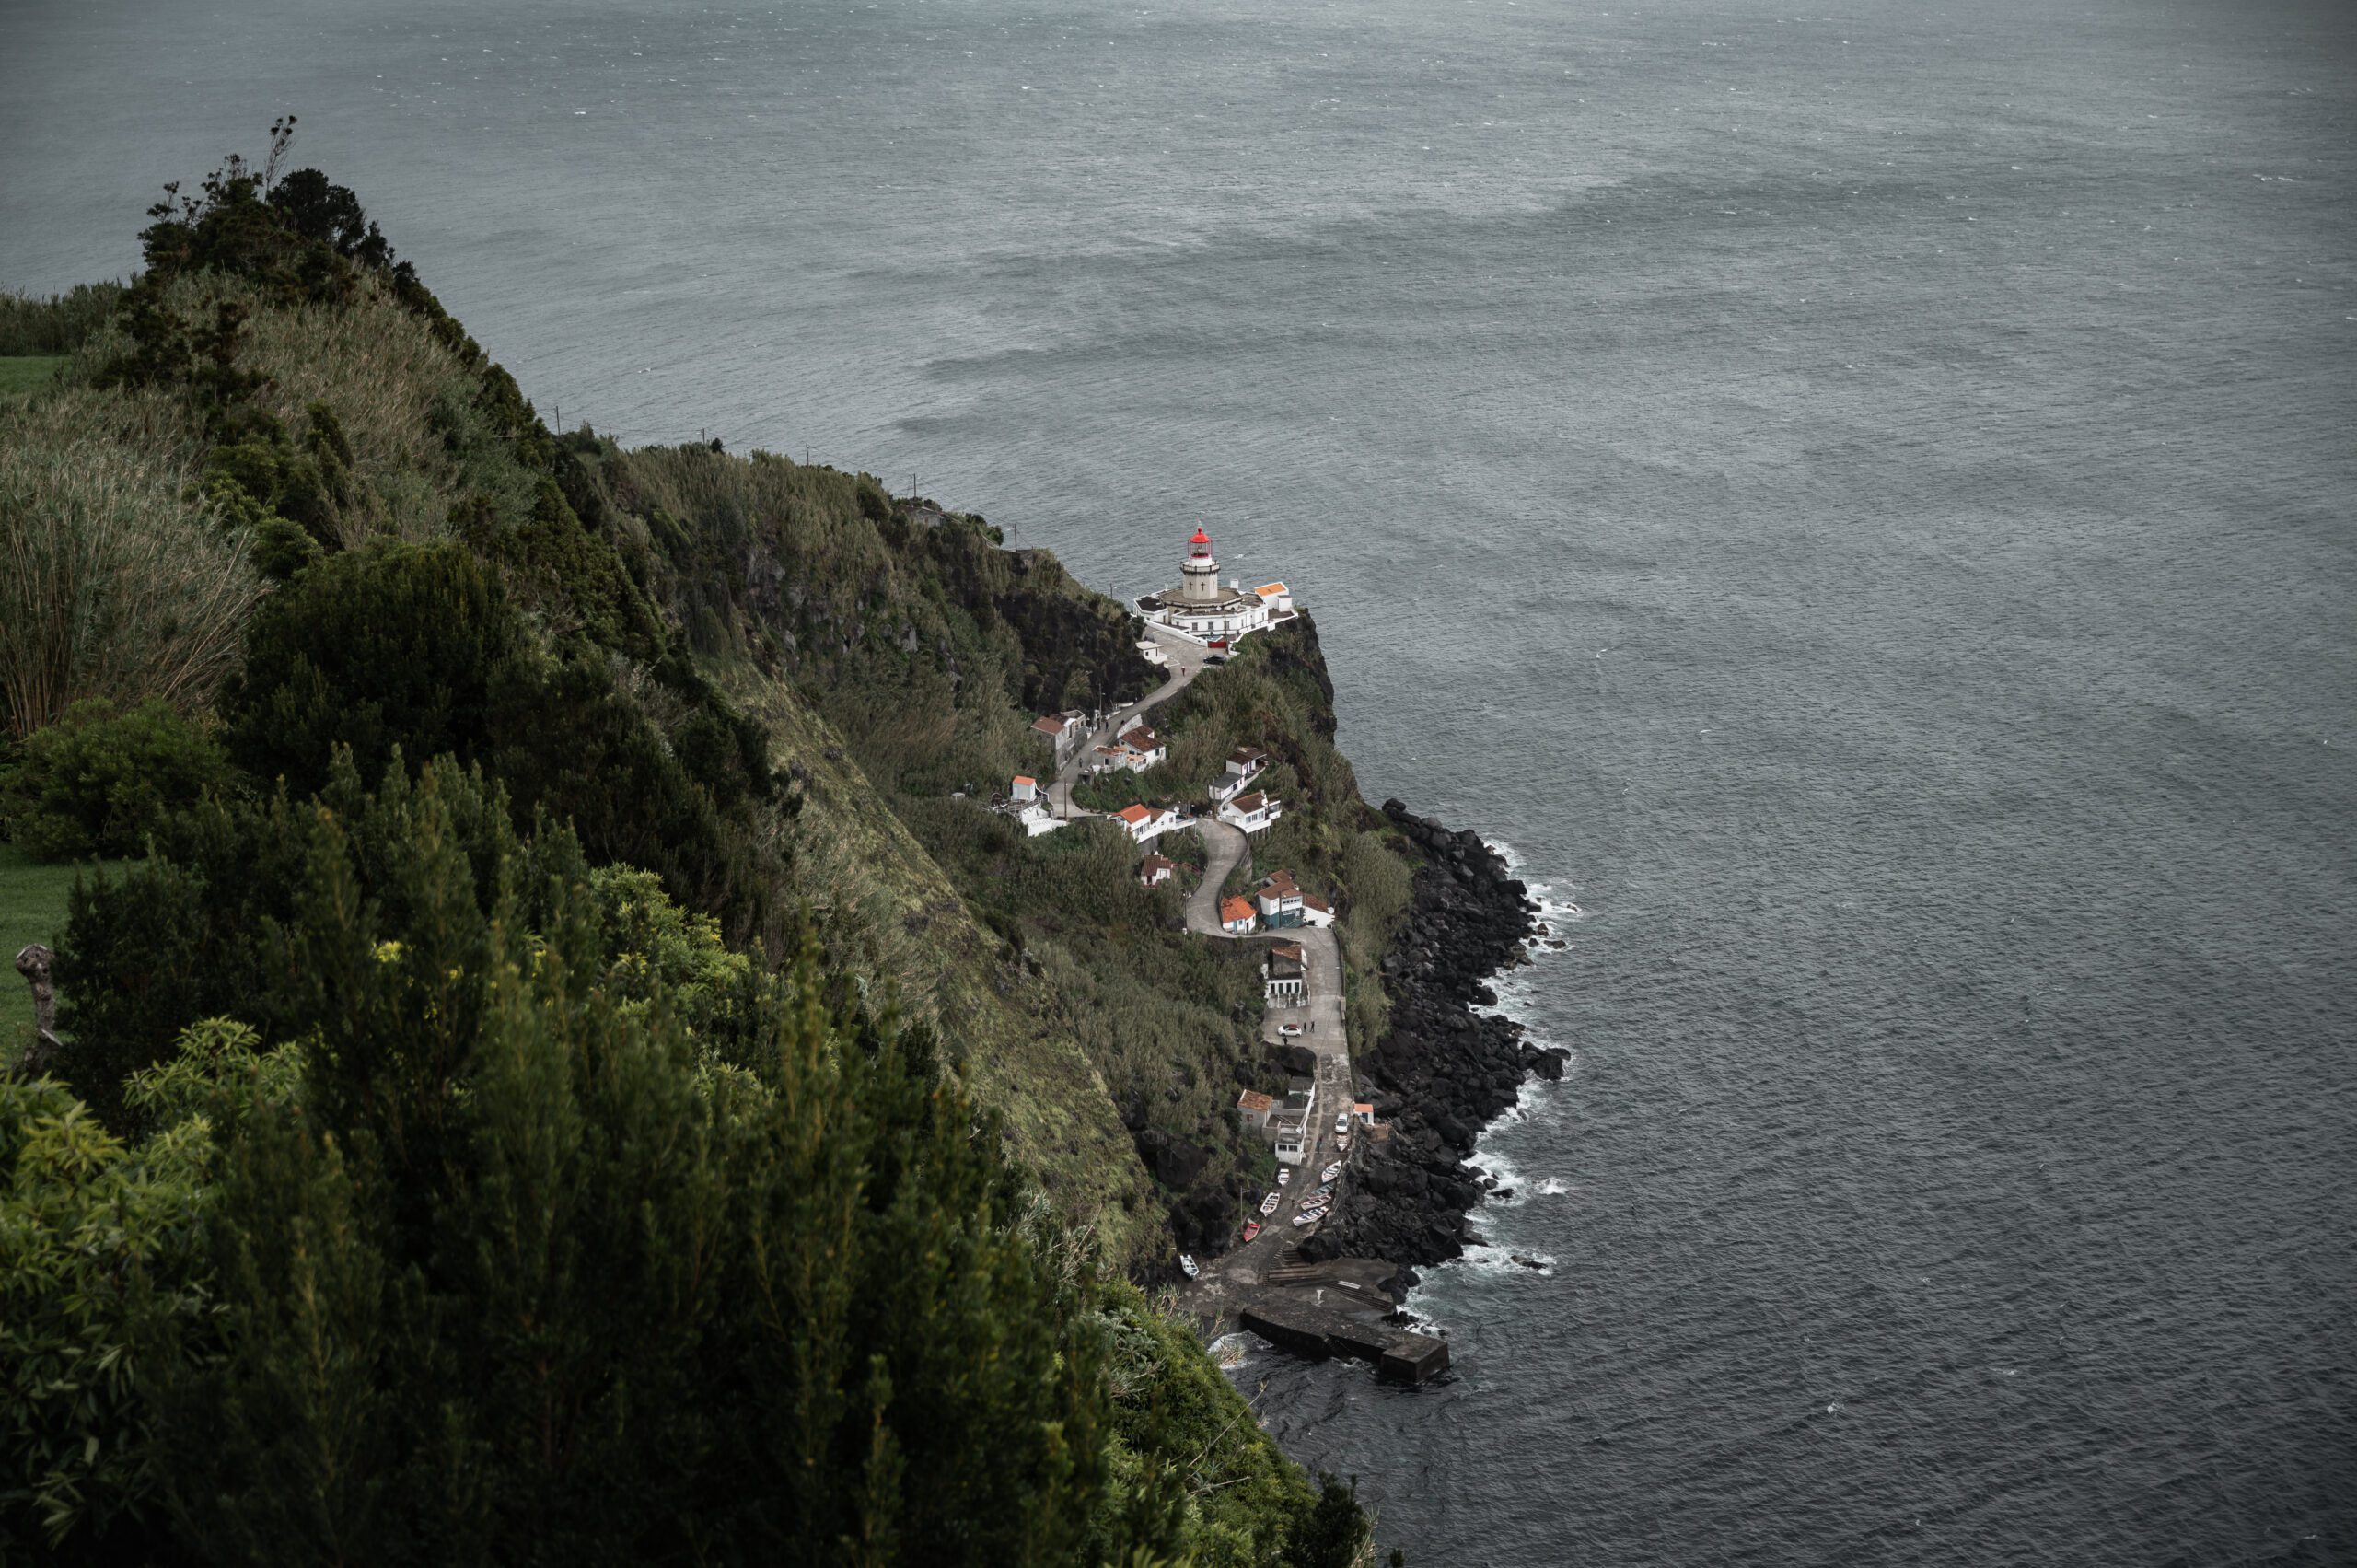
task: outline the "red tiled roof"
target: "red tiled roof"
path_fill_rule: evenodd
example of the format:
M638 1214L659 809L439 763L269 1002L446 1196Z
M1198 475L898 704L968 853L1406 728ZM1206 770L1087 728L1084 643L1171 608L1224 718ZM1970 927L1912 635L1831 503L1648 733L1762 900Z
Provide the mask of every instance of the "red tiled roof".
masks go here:
M1014 776L1013 783L1017 785L1023 785L1028 784L1036 785L1037 780L1032 776L1017 774Z
M1237 921L1249 921L1257 917L1251 901L1238 897L1227 897L1221 900L1220 912L1223 924Z
M1325 899L1313 895L1304 894L1303 900L1305 906L1315 909L1322 912L1332 913L1331 906Z
M1264 881L1265 890L1271 894L1280 896L1295 896L1299 891L1288 870L1281 869L1270 875Z
M1245 1090L1239 1094L1237 1105L1240 1109L1266 1112L1273 1106L1273 1100L1270 1095L1258 1091Z
M1236 797L1231 803L1238 812L1248 814L1260 810L1265 803L1265 792L1255 791Z
M1118 818L1132 826L1137 825L1147 820L1151 813L1148 807L1141 804L1125 807L1116 814Z
M1061 717L1051 715L1038 718L1033 721L1031 728L1046 734L1061 735L1066 726Z
M1297 963L1304 961L1304 950L1299 944L1289 942L1277 942L1271 945L1271 951L1273 956L1289 959Z

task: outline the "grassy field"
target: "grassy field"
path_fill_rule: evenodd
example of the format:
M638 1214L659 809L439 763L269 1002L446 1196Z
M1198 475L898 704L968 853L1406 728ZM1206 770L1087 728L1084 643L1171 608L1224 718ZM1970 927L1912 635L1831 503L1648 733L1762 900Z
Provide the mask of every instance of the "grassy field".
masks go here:
M23 946L37 940L53 945L64 923L68 893L79 868L71 865L40 865L29 859L12 845L0 842L0 1063L11 1063L17 1057L32 1021L30 988L13 970L15 956Z
M50 380L65 362L64 356L0 356L0 395L29 390Z

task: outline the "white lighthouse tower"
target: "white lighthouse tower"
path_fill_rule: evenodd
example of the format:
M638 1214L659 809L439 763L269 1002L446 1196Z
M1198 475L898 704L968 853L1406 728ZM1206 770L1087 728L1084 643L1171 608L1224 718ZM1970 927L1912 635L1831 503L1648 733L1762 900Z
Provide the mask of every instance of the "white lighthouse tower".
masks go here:
M1182 564L1182 583L1178 598L1184 603L1196 606L1207 606L1224 601L1231 596L1220 587L1211 540L1206 531L1199 526L1189 541L1190 553Z

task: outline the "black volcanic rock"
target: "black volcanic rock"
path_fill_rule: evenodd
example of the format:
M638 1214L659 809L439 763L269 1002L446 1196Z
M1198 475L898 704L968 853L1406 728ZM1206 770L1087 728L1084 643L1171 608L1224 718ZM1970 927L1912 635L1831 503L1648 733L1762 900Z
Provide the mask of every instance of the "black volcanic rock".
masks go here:
M1380 967L1392 1006L1391 1027L1365 1058L1378 1116L1388 1120L1391 1136L1370 1144L1358 1163L1355 1185L1372 1204L1345 1203L1320 1232L1344 1253L1382 1258L1402 1265L1428 1264L1458 1255L1474 1237L1465 1218L1481 1195L1480 1174L1461 1163L1481 1127L1512 1105L1527 1073L1560 1078L1564 1053L1527 1047L1513 1021L1469 1010L1495 1004L1487 978L1525 959L1524 943L1537 912L1523 885L1478 835L1411 815L1398 800L1388 800L1384 813L1430 857L1415 877L1411 910Z

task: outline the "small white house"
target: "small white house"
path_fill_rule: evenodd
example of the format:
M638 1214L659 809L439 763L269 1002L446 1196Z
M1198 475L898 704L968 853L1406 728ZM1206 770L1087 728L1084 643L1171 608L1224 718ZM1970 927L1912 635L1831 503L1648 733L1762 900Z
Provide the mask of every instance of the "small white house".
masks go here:
M1220 918L1223 931L1231 935L1248 935L1254 928L1257 919L1256 910L1252 901L1245 898L1230 896L1222 899L1220 904Z
M1271 945L1268 957L1262 966L1265 1002L1271 1006L1298 1006L1306 1005L1308 962L1305 950L1299 944L1278 942Z
M1131 751L1136 760L1132 765L1134 771L1142 772L1165 761L1168 753L1167 744L1149 726L1139 724L1120 736L1120 744Z
M1259 915L1263 925L1272 929L1298 926L1303 923L1304 896L1287 871L1280 870L1266 879L1255 894Z
M1282 807L1260 791L1252 791L1222 802L1218 809L1218 819L1249 834L1263 830L1272 825L1282 815Z
M1178 825L1177 814L1170 809L1133 804L1114 814L1115 819L1122 823L1135 842L1142 844L1148 842L1164 832L1171 830Z
M1302 899L1301 918L1300 923L1305 927L1317 928L1331 927L1337 918L1329 903L1322 898L1305 894Z
M1053 814L1044 793L1032 776L1017 774L1013 777L1007 797L994 804L993 809L1010 817L1023 827L1028 836L1039 837L1065 826L1064 820Z
M1255 748L1244 747L1233 751L1226 760L1222 772L1210 784L1208 791L1211 799L1215 805L1225 803L1248 788L1252 779L1257 776L1266 761L1266 755Z
M1271 616L1289 615L1293 610L1293 601L1288 586L1281 581L1258 587L1253 591Z
M1240 1093L1237 1104L1237 1109L1242 1121L1255 1131L1265 1131L1269 1124L1271 1112L1274 1103L1272 1097L1265 1093L1248 1089Z
M1033 721L1030 730L1051 744L1055 764L1061 768L1076 753L1086 737L1086 715L1076 709L1056 714L1044 715Z
M1148 889L1158 887L1171 878L1177 871L1177 865L1173 861L1158 854L1149 853L1141 861L1138 874L1140 882Z
M1262 1130L1274 1139L1274 1154L1279 1162L1287 1165L1304 1164L1315 1137L1316 1094L1314 1085L1298 1080L1283 1099L1271 1105Z

